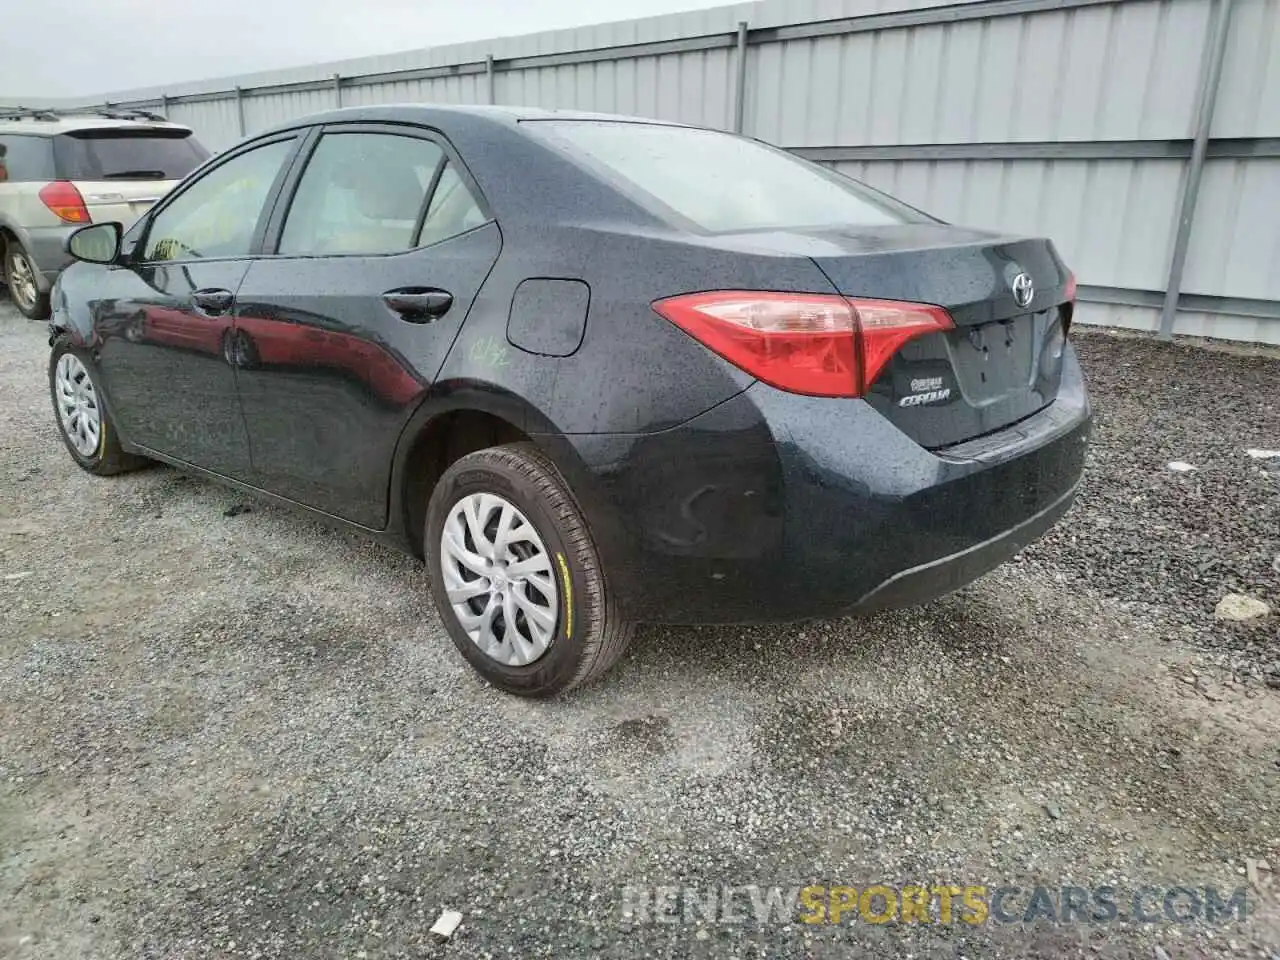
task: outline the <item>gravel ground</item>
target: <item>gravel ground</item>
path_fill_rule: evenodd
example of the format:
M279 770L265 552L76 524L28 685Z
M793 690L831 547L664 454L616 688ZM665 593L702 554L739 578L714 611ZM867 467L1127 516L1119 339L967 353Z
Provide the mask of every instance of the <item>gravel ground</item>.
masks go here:
M46 394L44 329L0 307L0 943L0 956L17 958L766 957L1280 957L1280 614L1245 625L1214 622L1213 604L1231 589L1280 605L1280 480L1243 448L1280 448L1280 360L1089 332L1079 339L1100 416L1087 487L1063 526L1012 563L958 594L915 611L786 627L646 630L606 681L559 702L530 704L479 683L454 652L428 600L420 564L293 514L244 498L162 467L103 481L77 471L58 441ZM655 923L624 915L624 886L864 885L876 882L1008 886L1247 886L1251 917L1242 924L950 924ZM465 915L451 941L436 941L427 929L446 906ZM1197 466L1183 475L1166 469L1172 459Z

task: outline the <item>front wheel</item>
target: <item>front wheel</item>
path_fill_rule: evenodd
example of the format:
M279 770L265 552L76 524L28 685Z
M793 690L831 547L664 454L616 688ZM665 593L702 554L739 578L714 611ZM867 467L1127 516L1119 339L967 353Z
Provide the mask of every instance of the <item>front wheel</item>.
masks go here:
M478 451L460 458L442 475L429 501L424 539L434 601L457 648L477 672L500 689L523 696L546 697L572 689L600 676L622 656L634 628L623 620L612 597L583 516L555 466L530 443L517 443Z
M73 459L86 471L103 476L138 468L150 462L146 459L124 452L119 443L114 424L106 408L87 354L73 347L63 335L54 344L49 363L49 379L52 402L62 438Z

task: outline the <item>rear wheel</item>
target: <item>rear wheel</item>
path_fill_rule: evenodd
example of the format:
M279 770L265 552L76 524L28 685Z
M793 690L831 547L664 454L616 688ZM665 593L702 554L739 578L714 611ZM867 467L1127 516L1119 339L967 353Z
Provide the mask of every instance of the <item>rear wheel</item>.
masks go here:
M445 472L432 493L426 518L424 548L428 560L433 597L453 641L468 662L487 680L507 692L533 697L550 696L589 682L604 673L622 654L632 634L632 625L622 620L611 595L585 521L557 469L530 443L520 443L485 449L462 457Z
M109 475L137 468L150 462L144 458L125 453L119 444L114 424L105 406L92 370L91 360L83 352L73 348L64 336L55 341L50 359L49 372L51 396L61 435L73 459L86 471L99 475Z
M34 263L18 241L11 239L6 246L4 268L4 275L11 299L20 312L30 319L40 320L49 317L49 302L47 294L41 293L39 289L36 269Z

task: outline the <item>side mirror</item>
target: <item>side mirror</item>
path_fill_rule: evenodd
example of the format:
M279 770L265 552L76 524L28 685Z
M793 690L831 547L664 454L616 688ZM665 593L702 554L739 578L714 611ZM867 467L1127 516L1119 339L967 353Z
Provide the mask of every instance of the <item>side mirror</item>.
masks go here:
M112 264L119 260L123 227L119 222L107 222L83 227L72 233L67 239L65 246L66 252L78 260L100 264Z

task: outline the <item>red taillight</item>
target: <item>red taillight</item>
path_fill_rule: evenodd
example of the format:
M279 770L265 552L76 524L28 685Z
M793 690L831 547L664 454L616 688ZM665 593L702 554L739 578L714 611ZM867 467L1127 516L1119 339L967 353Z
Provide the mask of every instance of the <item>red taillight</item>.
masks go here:
M911 340L929 333L953 328L954 324L946 309L933 305L885 300L851 299L851 303L857 311L862 342L863 392L875 382L884 367L904 344Z
M1072 322L1075 302L1077 297L1077 283L1074 273L1069 271L1064 288L1064 298L1066 302L1059 311L1064 339L1069 330Z
M40 189L38 196L48 209L64 221L74 223L89 223L90 217L82 197L75 185L67 181L53 181Z
M952 328L952 322L945 310L936 306L896 301L853 299L830 295L737 291L722 291L679 296L655 302L654 309L707 347L760 380L789 392L817 396L860 396L876 379L887 362L905 342L930 332Z

